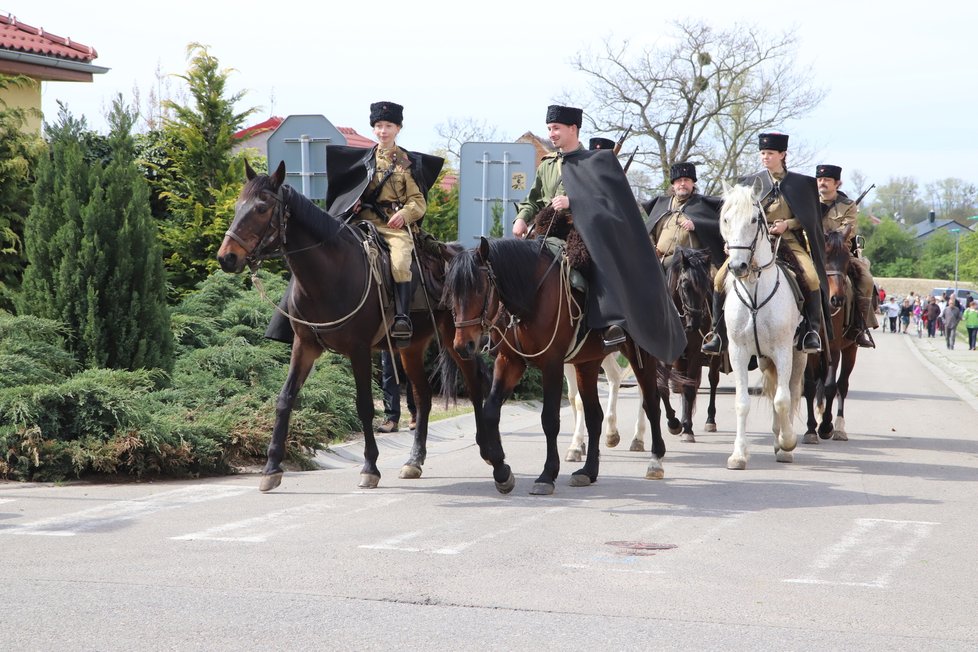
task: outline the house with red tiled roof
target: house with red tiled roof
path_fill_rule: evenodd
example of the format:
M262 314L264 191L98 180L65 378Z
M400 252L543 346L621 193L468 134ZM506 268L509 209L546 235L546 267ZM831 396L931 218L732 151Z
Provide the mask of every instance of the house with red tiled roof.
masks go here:
M529 131L516 139L516 143L528 143L533 145L535 149L536 155L535 167L539 165L543 157L555 149L549 139L545 139L537 136Z
M95 48L74 41L69 37L63 37L19 21L15 15L0 15L0 74L11 76L23 75L38 82L28 88L12 87L2 92L0 97L7 106L28 109L28 128L37 131L41 129L41 121L31 110L41 111L42 85L52 82L92 82L95 74L105 74L109 69L91 64L98 56Z
M274 116L262 122L239 130L233 136L236 142L232 150L236 152L246 148L254 148L262 152L267 151L267 142L272 133L285 121L282 117ZM361 135L353 129L348 127L335 127L346 138L348 147L372 148L376 142Z

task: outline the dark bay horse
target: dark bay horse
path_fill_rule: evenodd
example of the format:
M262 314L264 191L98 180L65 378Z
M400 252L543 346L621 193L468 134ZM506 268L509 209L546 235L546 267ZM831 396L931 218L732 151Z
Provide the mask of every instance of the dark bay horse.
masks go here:
M706 429L711 432L716 430L715 417L716 412L715 401L722 357L703 355L701 348L705 334L710 329L713 286L709 249L692 249L678 246L666 271L666 284L683 322L687 345L681 356L669 366L665 366L666 371L660 378L658 390L664 409L669 431L673 434L681 434L684 442L695 442L692 420L704 364L709 367L710 398ZM669 399L670 391L682 395L682 420L678 419ZM670 381L674 371L689 381L681 383Z
M506 464L499 431L500 410L530 364L541 370L544 397L541 420L547 443L545 464L530 493L537 495L552 495L561 462L556 440L559 432L564 362L574 364L588 433L585 465L571 475L571 486L587 486L597 481L599 468L599 440L603 415L597 391L598 372L606 356L600 331L587 331L578 339L585 296L570 286L565 256L555 256L538 241L510 239L490 240L483 238L478 248L459 253L450 264L445 285L446 301L455 313L455 350L464 357L475 357L492 331L497 346L492 386L483 408L482 437L479 442L481 456L493 467L493 477L498 491L508 493L516 484L510 467ZM628 339L621 349L631 363L644 397L643 406L652 426L652 456L645 476L653 480L664 476L661 460L666 451L659 424L659 406L656 398L657 360Z
M804 392L808 411L807 430L802 443L815 444L821 439L847 440L844 419L844 408L849 386L849 379L855 365L858 347L853 340L845 337L847 331L846 314L857 310L852 293L859 279L850 280L850 276L862 273L861 268L851 264L852 254L846 242L852 227L847 227L842 231L834 231L825 234L825 267L828 283L828 291L832 311L831 318L834 338L827 343L827 352L808 356ZM838 396L838 407L836 419L832 417L833 402ZM816 418L817 405L821 405L821 422Z
M218 259L224 272L239 273L247 265L254 269L264 258L282 255L293 275L289 312L295 335L288 374L276 403L276 416L260 489L267 492L281 483L285 443L294 402L315 362L326 348L350 358L356 386L356 406L365 439L360 488L377 487L381 474L377 466L378 449L373 430L372 351L384 345L387 326L384 318L393 316L389 301L379 287L373 262L378 250L370 246L361 231L329 215L284 182L286 169L283 162L272 175L258 175L246 164L247 180L236 203L235 216L219 250ZM425 312L413 314L414 333L408 346L399 350L406 374L414 390L417 410L417 425L411 454L401 470L401 478L420 478L426 455L426 442L432 392L423 364L424 352L435 335L435 323L443 343L448 344L455 335L451 313L443 307L435 306L433 321ZM479 358L461 360L450 346L442 350L442 363L454 358L465 382L475 413L478 433L483 393ZM446 376L445 387L453 390L456 384Z

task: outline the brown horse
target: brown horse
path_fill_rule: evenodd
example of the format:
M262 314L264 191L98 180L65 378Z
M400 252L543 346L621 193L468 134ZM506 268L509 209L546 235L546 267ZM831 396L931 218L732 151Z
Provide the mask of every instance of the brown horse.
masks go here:
M670 365L665 365L665 372L660 379L658 390L665 412L668 430L672 434L681 434L683 442L695 442L692 419L704 364L709 368L710 399L706 425L707 432L716 432L715 412L715 400L722 358L718 356L707 356L701 352L704 335L711 325L712 288L713 284L709 250L677 247L666 273L666 284L683 322L687 345L680 357ZM682 420L678 419L669 399L670 391L682 395ZM669 382L674 373L688 382Z
M349 357L356 385L356 407L364 433L364 460L359 487L376 488L382 475L377 467L378 449L373 430L372 351L384 344L388 317L392 316L390 302L378 281L374 262L379 250L362 231L334 218L286 184L284 163L271 175L258 175L246 165L247 179L236 204L235 217L217 254L223 271L239 274L247 264L253 269L265 258L282 255L294 276L288 311L295 335L288 374L276 404L276 417L260 488L264 492L280 485L285 445L293 404L313 365L326 348ZM432 392L423 364L424 353L437 330L445 344L454 337L452 315L445 307L434 306L432 319L425 312L413 315L414 333L407 347L399 349L405 372L413 387L417 409L417 422L412 452L401 470L400 478L420 478L426 455L426 442ZM477 431L481 420L482 376L479 359L461 360L449 346L441 351L444 389L454 390L455 380L448 368L461 370L476 417Z
M446 300L456 315L454 349L463 357L475 357L494 329L497 347L492 386L483 408L482 438L478 439L482 457L493 466L493 476L498 492L507 493L515 486L514 476L505 459L499 432L500 410L530 364L541 370L544 397L541 420L547 443L545 464L530 493L537 495L553 494L560 464L557 442L564 362L574 364L588 433L585 465L571 475L571 486L587 486L597 481L599 468L599 440L603 415L597 391L598 372L606 355L600 332L583 330L581 307L585 302L584 294L571 288L565 256L555 256L538 241L510 239L490 240L483 238L479 247L460 253L450 264L445 285ZM656 397L657 359L637 347L629 337L621 349L632 365L644 397L643 408L652 425L652 457L645 476L653 480L664 476L661 460L666 451L659 424L659 406Z
M807 431L803 438L803 444L817 444L819 439L847 440L844 419L844 408L849 386L849 379L855 364L858 348L853 340L846 337L846 312L857 310L852 299L852 289L856 284L850 281L850 276L861 273L860 267L851 264L852 254L846 243L852 227L848 227L843 231L836 231L825 234L825 267L828 283L828 293L830 298L833 339L828 342L827 352L809 355L806 369L804 393L808 412ZM837 416L833 424L832 409L837 396L838 400ZM821 424L816 417L816 404L821 405Z

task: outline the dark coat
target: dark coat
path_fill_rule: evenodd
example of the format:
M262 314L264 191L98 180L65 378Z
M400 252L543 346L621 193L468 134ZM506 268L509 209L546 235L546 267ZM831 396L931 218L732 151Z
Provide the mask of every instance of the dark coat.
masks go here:
M702 245L710 250L712 264L719 267L727 257L724 251L724 243L719 228L719 213L722 203L722 199L698 194L693 194L684 204L681 210L695 225L694 232ZM651 234L654 227L671 209L672 196L659 196L643 204L643 208L648 216L645 223L647 233Z
M610 150L580 150L565 155L562 166L562 181L568 197L575 227L585 242L593 263L593 273L589 291L588 327L604 328L612 324L621 325L639 347L664 362L671 363L684 351L686 344L684 329L674 304L667 290L664 275L644 227L643 219L620 163Z

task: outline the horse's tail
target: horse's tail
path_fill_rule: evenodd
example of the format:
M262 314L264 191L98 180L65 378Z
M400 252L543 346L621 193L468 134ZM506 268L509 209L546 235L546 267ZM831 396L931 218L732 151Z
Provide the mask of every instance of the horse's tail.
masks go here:
M455 403L458 396L460 384L460 370L456 361L447 347L443 347L439 352L436 362L434 374L439 380L441 394L445 400L445 407ZM474 362L477 375L480 381L481 395L479 400L485 400L491 385L492 376L490 368L485 363L481 355L475 355Z

